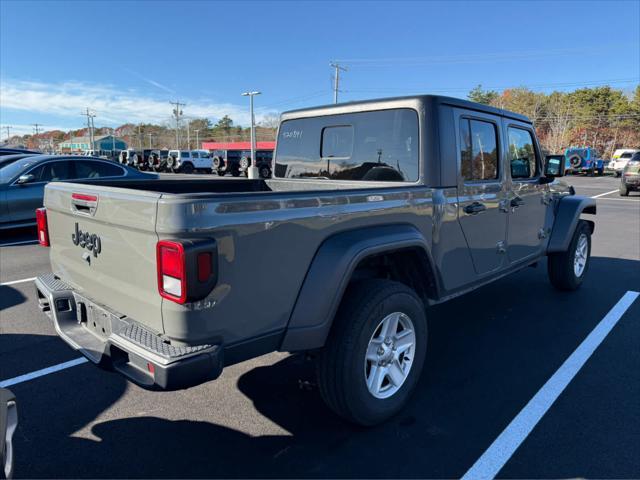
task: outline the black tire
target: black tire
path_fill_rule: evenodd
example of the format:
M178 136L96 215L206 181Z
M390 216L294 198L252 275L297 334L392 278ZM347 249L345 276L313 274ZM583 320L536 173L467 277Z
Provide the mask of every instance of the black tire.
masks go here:
M271 170L269 167L265 166L261 167L260 166L259 173L260 177L264 179L266 178L270 178L271 176Z
M619 192L620 196L628 196L629 194L629 190L627 186L625 185L621 185L619 189Z
M620 172L616 172L618 171L614 172L615 179L616 178L622 177L621 176L622 173Z
M191 174L194 172L194 168L193 164L189 163L184 163L180 169L181 173L190 174Z
M323 399L330 409L348 421L364 426L371 426L383 422L399 412L406 404L419 379L425 359L427 338L427 325L424 305L416 293L405 285L394 281L374 279L357 282L350 285L339 308L325 346L321 351L317 360L317 373L319 389ZM415 350L409 372L404 381L396 392L387 398L377 398L369 391L366 381L366 354L367 348L381 321L388 315L395 312L401 312L408 316L413 324L415 335Z
M235 169L231 171L232 176L234 177L238 177L240 174L240 173L239 169Z
M586 221L580 220L576 228L572 239L566 252L549 254L548 259L548 273L550 281L555 288L565 291L574 291L580 287L588 271L590 263L591 241L591 229L589 225ZM579 240L582 235L586 235L587 245L586 263L580 275L577 275L574 266L574 261Z
M226 172L225 170L221 169L217 170L217 172L218 176L222 176L221 177L225 176Z

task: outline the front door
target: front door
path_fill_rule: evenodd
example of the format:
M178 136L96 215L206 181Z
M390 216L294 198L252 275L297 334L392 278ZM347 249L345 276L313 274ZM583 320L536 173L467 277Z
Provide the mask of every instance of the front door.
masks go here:
M480 276L496 271L506 266L505 255L507 220L505 205L506 191L500 144L501 119L492 115L462 111L456 111L459 151L458 190L458 216L472 259L476 273Z
M545 229L545 219L547 207L549 200L549 187L545 184L541 184L540 179L542 167L540 152L531 125L511 120L505 119L503 125L507 150L507 165L509 166L510 184L508 195L509 207L508 236L507 240L509 261L513 263L536 257L542 249L544 240L549 233Z

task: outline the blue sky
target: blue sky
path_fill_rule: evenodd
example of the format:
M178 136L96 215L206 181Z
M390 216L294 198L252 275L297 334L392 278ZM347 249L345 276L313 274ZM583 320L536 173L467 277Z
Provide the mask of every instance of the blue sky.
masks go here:
M342 76L340 100L349 100L431 92L463 97L476 84L497 88L526 85L540 91L565 90L605 83L631 90L640 80L640 1L578 2L298 2L112 1L39 2L0 0L0 125L13 125L15 133L30 133L30 124L37 122L49 127L79 128L84 124L79 112L87 106L97 111L96 126L113 126L128 121L164 122L170 119L170 100L182 99L186 116L218 118L226 113L244 125L248 121L247 102L240 92L259 89L264 93L256 99L259 115L332 102L330 60L341 60L349 69Z

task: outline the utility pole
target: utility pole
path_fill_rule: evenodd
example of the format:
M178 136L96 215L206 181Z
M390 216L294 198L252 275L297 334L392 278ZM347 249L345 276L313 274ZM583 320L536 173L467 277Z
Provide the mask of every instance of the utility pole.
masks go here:
M173 110L173 114L175 118L176 122L176 149L180 149L179 140L179 125L180 119L183 114L181 107L185 107L187 105L179 102L179 99L174 102L169 102L176 107Z
M152 143L152 137L155 136L151 133L148 133L147 135L149 139L149 149L152 149L153 148Z
M138 124L138 142L139 150L141 153L143 149L142 146L142 139L141 126L142 125Z
M251 162L248 168L248 178L253 179L259 178L259 173L258 169L256 165L256 147L255 128L254 105L254 101L253 97L262 93L258 91L253 91L249 92L242 93L242 96L248 96L250 100L250 107L251 129Z
M85 112L84 112L80 114L87 117L87 125L89 132L90 143L91 147L89 147L93 150L95 150L94 140L93 125L93 119L96 115L90 112L88 107L87 107Z
M196 135L196 149L199 149L199 133L200 129L195 129L194 131Z
M42 124L41 124L36 123L32 124L34 128L34 134L37 136L40 132L39 127L43 126L42 125Z
M7 133L7 143L9 143L10 137L10 130L12 127L8 125L7 124L4 128L6 129Z
M190 122L188 118L187 121L187 149L190 150L191 150L190 136Z
M346 72L347 68L340 65L339 63L335 62L331 62L329 65L335 69L334 78L334 104L338 103L339 82L339 78L340 72L341 70Z

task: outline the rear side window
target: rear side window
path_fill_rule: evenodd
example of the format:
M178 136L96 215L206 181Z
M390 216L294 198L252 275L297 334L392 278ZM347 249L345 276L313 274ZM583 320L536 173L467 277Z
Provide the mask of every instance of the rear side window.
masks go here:
M512 179L523 179L532 178L537 175L537 164L533 138L530 131L514 127L508 127L508 157Z
M282 178L316 178L336 180L367 181L417 181L419 174L419 129L417 112L410 109L386 110L296 119L283 122L280 128L275 169L275 176Z
M189 156L190 156L188 151L182 151L181 154L181 158L189 158Z
M461 168L461 172L462 176L465 181L480 181L493 180L498 178L498 163L497 134L495 125L489 122L467 119L462 118L460 122Z
M75 178L79 179L90 178L111 177L124 175L123 169L115 165L103 162L79 161L74 163L76 169Z

